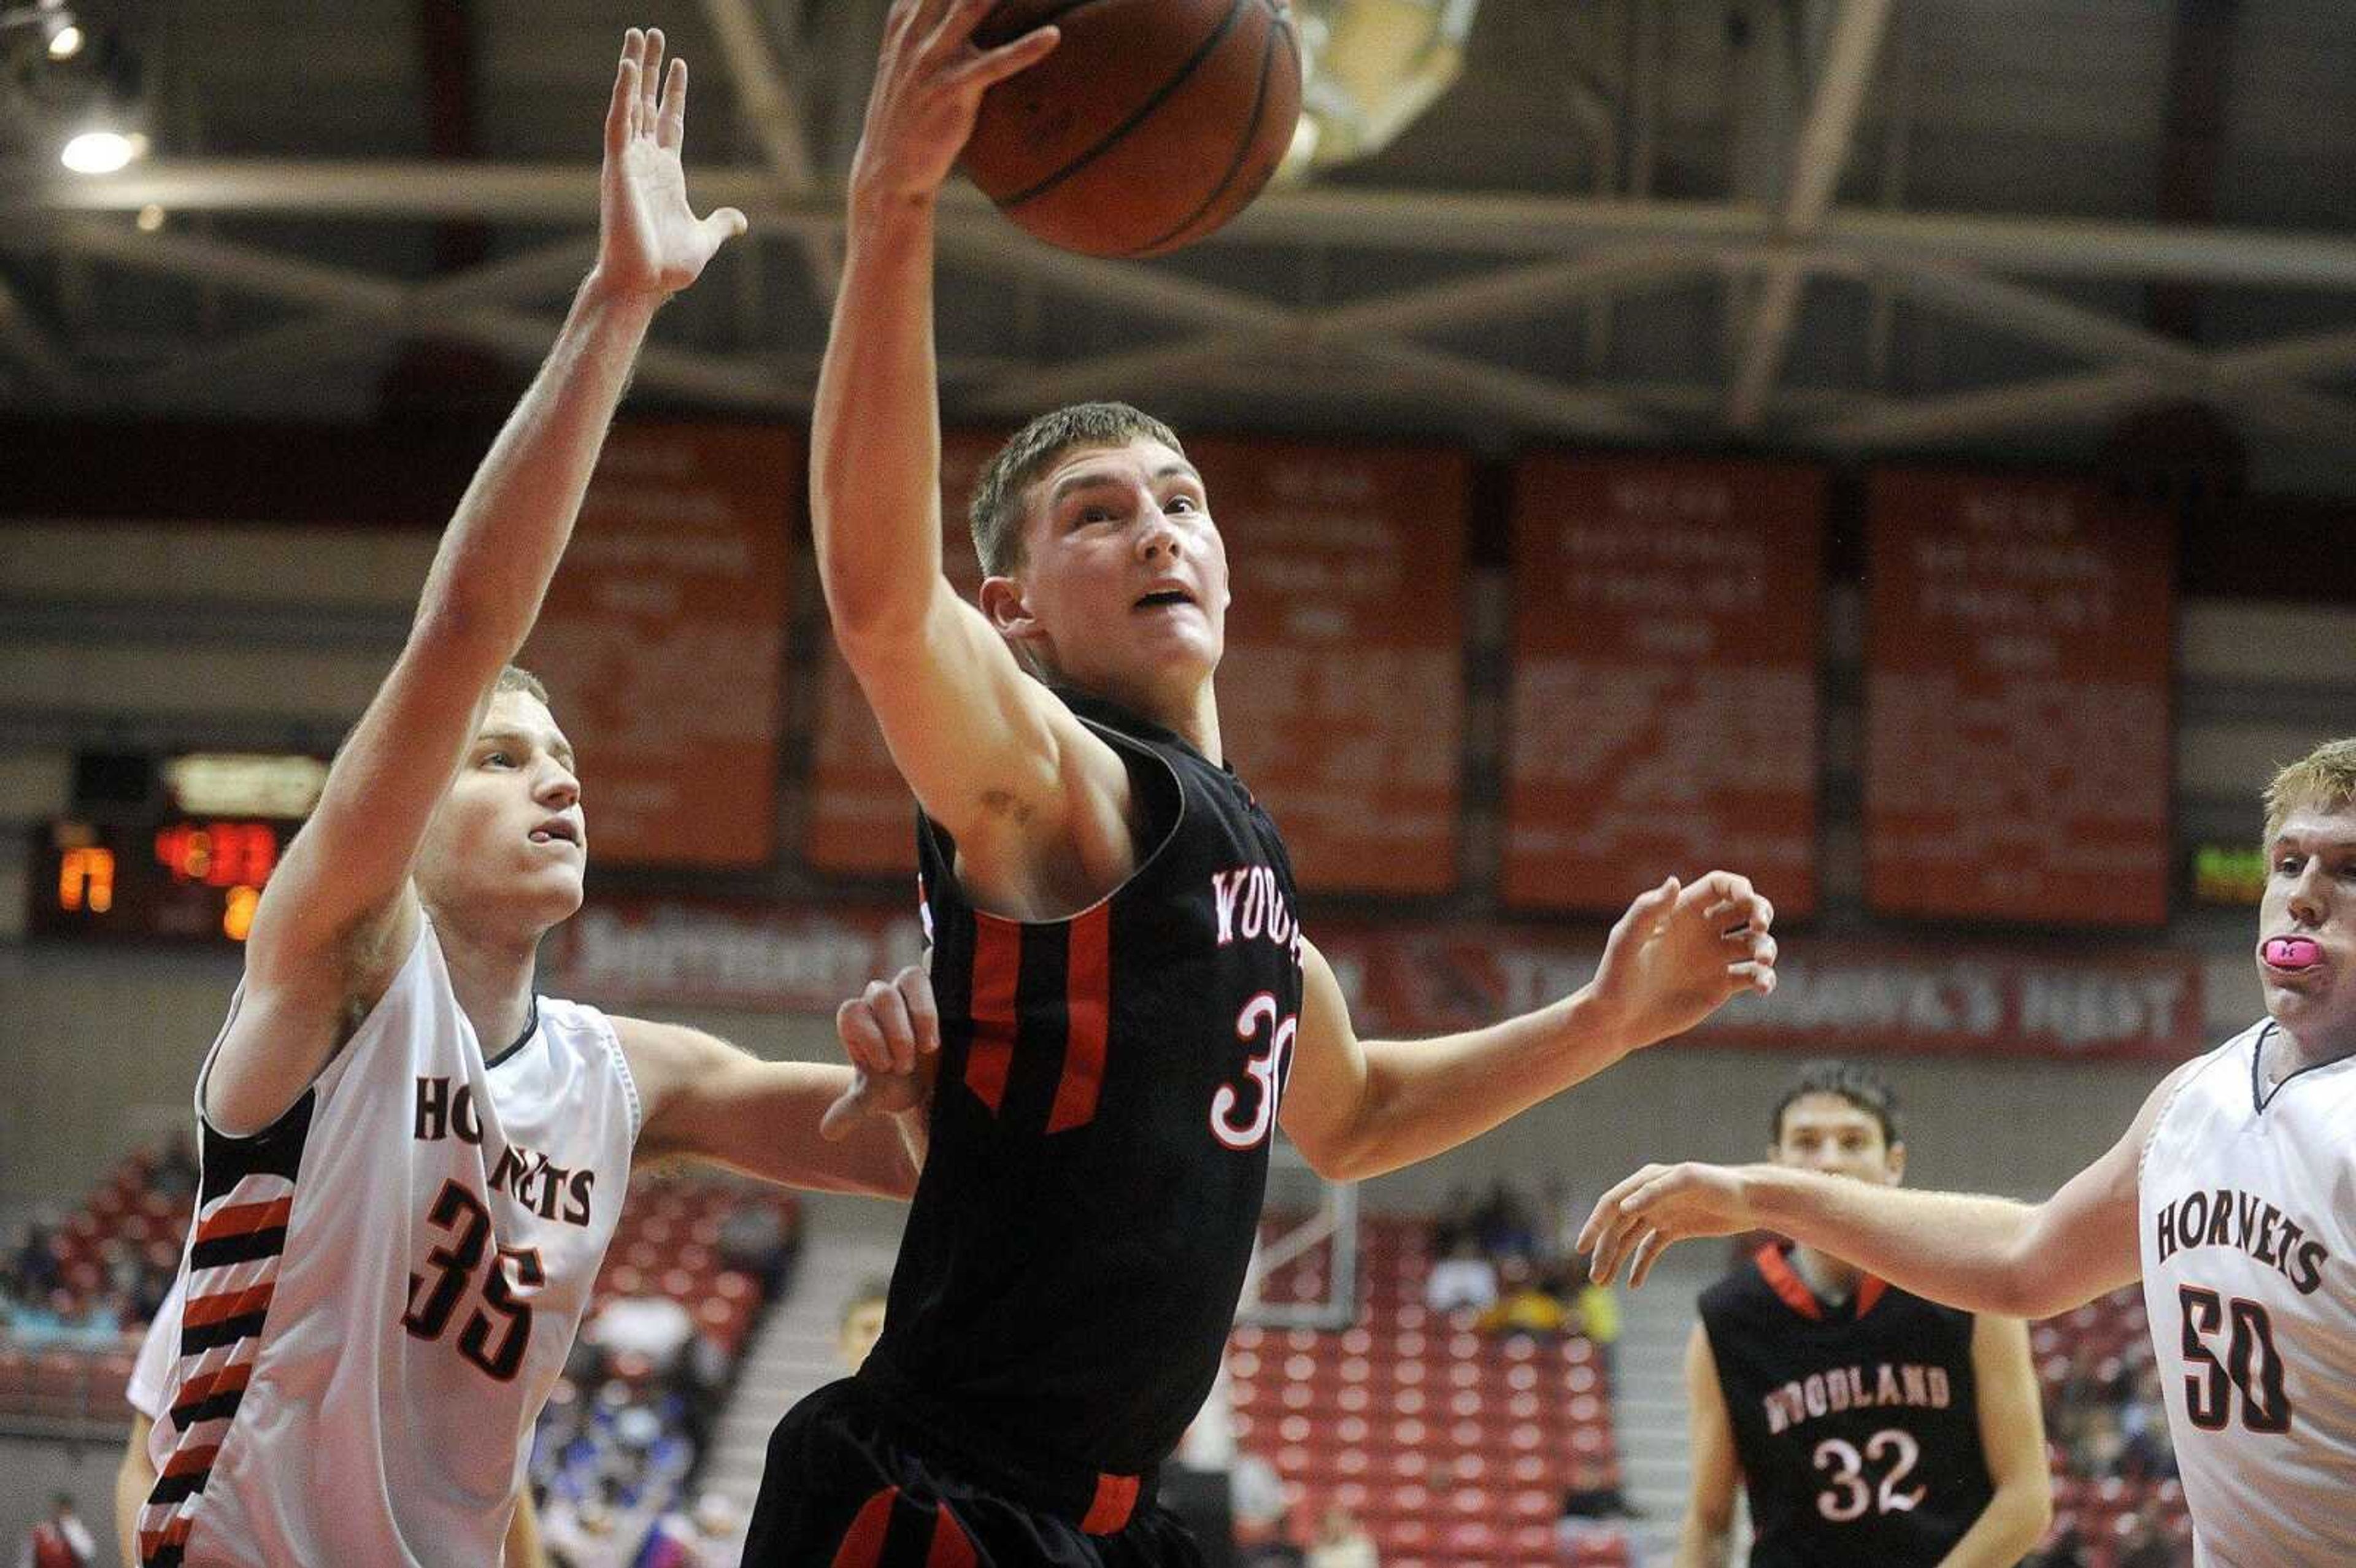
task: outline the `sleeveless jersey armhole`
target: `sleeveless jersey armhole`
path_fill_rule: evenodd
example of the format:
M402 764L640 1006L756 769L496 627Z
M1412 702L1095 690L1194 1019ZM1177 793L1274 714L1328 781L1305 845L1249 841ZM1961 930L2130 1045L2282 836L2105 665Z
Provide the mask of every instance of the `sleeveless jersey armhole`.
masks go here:
M1126 891L1142 882L1157 867L1186 821L1185 786L1174 765L1147 746L1085 715L1076 715L1120 755L1133 785L1144 793L1148 827L1153 837L1152 847L1120 882L1087 905L1052 919L1012 923L1047 926L1065 924L1110 902ZM931 847L946 874L958 882L954 891L976 914L991 920L1011 921L972 901L956 872L958 850L954 837L918 808L916 827L920 839Z
M2208 1053L2205 1058L2196 1058L2168 1094L2147 1131L2137 1153L2136 1175L2138 1190L2143 1184L2150 1150L2176 1106L2198 1079L2237 1051L2250 1031L2244 1031L2244 1036L2238 1036Z
M601 1009L593 1009L598 1034L623 1092L628 1109L631 1144L634 1149L642 1127L643 1109L639 1092L612 1018Z
M199 1066L194 1094L195 1115L202 1136L230 1148L245 1146L261 1147L281 1136L296 1119L299 1112L307 1122L306 1103L330 1096L347 1067L373 1030L378 1032L388 1003L409 977L411 970L424 960L426 944L434 938L431 921L421 921L418 938L375 1002L346 1039L330 1052L294 1100L270 1123L248 1135L229 1134L212 1124L205 1109L205 1089L222 1046L241 1010L245 995L242 977L233 992L226 1016Z

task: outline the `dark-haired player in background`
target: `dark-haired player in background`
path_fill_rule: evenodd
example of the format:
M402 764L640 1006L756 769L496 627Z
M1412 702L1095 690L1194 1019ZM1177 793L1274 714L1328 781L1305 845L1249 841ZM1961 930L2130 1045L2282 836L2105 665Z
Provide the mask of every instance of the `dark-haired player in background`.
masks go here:
M2023 1322L1936 1307L1807 1245L1772 1244L1703 1294L1686 1359L1692 1486L1676 1568L1727 1568L1738 1480L1748 1492L1753 1531L1751 1568L2010 1568L2041 1538L2052 1513L2038 1390ZM1869 1067L1823 1060L1804 1065L1777 1104L1771 1123L1770 1161L1780 1166L1890 1186L1901 1180L1905 1160L1894 1091Z
M774 1433L746 1561L775 1565L1187 1563L1200 1550L1152 1500L1154 1474L1211 1389L1260 1217L1269 1139L1279 1120L1317 1169L1342 1179L1374 1175L1452 1147L1773 979L1770 906L1740 877L1720 873L1646 892L1614 928L1594 983L1556 1005L1488 1029L1422 1042L1359 1041L1333 972L1300 931L1290 866L1273 823L1226 765L1214 685L1229 593L1225 554L1204 482L1167 427L1121 405L1088 404L1035 420L997 456L978 488L972 517L987 578L977 610L943 579L932 295L934 205L988 87L1054 47L1049 28L986 52L972 44L980 0L903 0L894 7L851 183L846 269L818 392L813 444L813 532L835 635L924 811L918 850L944 1034L927 1157L894 1277L884 1335L858 1374L804 1400Z

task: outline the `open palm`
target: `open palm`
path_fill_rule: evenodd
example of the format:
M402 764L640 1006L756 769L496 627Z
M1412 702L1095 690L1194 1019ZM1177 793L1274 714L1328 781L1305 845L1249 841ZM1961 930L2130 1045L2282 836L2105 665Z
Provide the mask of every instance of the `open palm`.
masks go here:
M683 60L671 60L667 81L662 79L663 36L659 29L626 33L606 123L601 188L601 230L598 272L608 286L628 293L673 293L693 283L723 243L745 230L746 219L736 208L723 208L698 219L688 201L681 159L688 71Z

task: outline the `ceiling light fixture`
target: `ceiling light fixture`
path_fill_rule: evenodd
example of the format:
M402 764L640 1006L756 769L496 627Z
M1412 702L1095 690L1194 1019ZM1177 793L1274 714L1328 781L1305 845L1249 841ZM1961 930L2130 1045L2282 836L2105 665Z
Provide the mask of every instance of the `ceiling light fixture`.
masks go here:
M79 174L96 176L117 173L147 151L146 136L107 129L94 129L73 136L61 150L60 160L66 168Z

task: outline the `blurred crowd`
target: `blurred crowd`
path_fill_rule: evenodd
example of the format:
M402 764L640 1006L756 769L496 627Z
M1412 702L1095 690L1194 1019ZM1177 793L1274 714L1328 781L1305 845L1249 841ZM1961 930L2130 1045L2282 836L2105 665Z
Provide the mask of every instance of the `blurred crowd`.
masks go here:
M1618 1303L1611 1289L1589 1281L1576 1252L1576 1239L1586 1214L1562 1180L1554 1178L1532 1196L1500 1179L1483 1193L1464 1187L1452 1190L1433 1223L1429 1243L1433 1262L1426 1284L1425 1306L1438 1315L1471 1314L1475 1326L1484 1331L1549 1337L1582 1335L1598 1346L1608 1372L1621 1325Z

